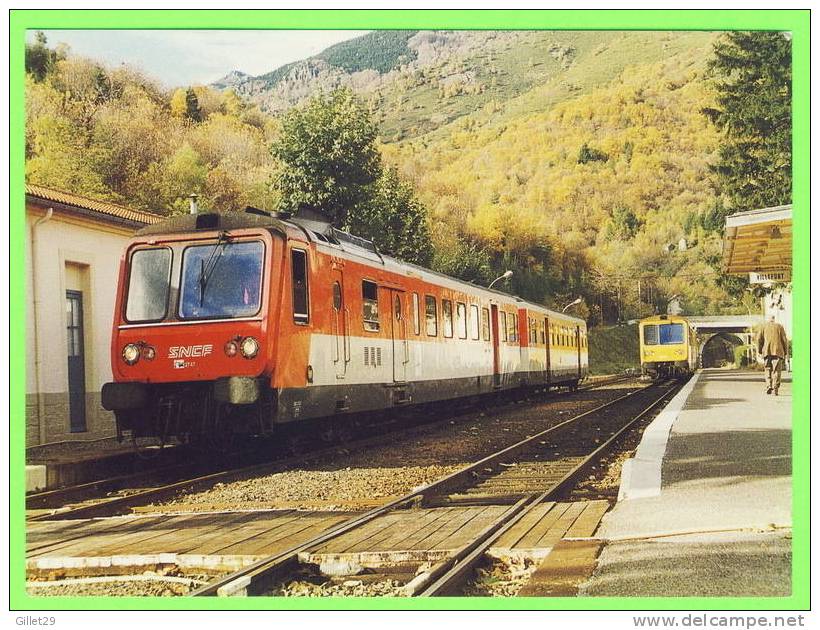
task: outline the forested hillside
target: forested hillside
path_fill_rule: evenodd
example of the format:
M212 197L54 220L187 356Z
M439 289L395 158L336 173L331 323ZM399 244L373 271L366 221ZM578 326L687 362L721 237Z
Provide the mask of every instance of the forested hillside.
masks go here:
M64 50L51 49L43 39L31 46L27 54L26 101L26 181L166 214L186 208L188 193L200 193L204 207L238 209L247 205L274 207L278 197L268 186L274 162L268 147L278 128L275 120L243 102L234 94L201 87L166 92L138 71L125 67L111 69L98 62L75 56Z
M579 32L443 32L389 31L371 33L256 78L234 71L211 87L185 86L167 92L137 71L80 58L40 40L27 48L26 176L29 181L165 213L181 212L191 191L201 195L203 207L230 211L249 205L291 209L334 201L334 214L358 231L368 232L390 251L482 285L509 269L515 273L504 289L559 308L579 295L584 299L575 311L593 323L631 319L663 309L677 295L688 313L746 312L743 284L719 274L722 217L742 196L720 194L720 185L732 185L715 165L741 154L726 152L726 128L715 127L734 115L718 95L710 64L721 36L715 33ZM790 121L778 121L778 146L787 146ZM335 139L358 138L355 151L341 151ZM338 173L366 173L344 189ZM778 169L789 171L788 148L777 157ZM774 72L769 88L778 94L785 79ZM416 240L406 238L407 225L418 226ZM311 183L312 169L320 168L324 180ZM789 183L778 180L779 191L788 191Z

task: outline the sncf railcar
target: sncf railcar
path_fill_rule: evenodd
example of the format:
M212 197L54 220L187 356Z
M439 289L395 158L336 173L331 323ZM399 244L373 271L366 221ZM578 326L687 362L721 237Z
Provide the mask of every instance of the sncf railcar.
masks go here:
M683 317L668 315L658 315L641 320L639 324L641 368L643 377L654 379L687 376L696 369L698 353L696 335L687 320Z
M141 230L126 248L121 263L111 346L113 381L102 388L103 406L115 412L119 430L128 429L135 436L186 437L232 433L267 434L296 421L335 417L489 393L517 387L575 387L588 374L587 333L585 321L384 256L369 242L310 219L293 219L250 209L245 213L201 214L176 217Z

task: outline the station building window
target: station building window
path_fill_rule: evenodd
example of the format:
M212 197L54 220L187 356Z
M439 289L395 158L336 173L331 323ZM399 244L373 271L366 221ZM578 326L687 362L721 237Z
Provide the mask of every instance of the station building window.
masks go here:
M425 295L425 308L426 330L426 335L433 337L437 337L437 310L436 297L429 295Z
M363 313L363 318L364 330L372 332L379 331L380 327L378 311L378 288L375 282L363 280L362 285Z

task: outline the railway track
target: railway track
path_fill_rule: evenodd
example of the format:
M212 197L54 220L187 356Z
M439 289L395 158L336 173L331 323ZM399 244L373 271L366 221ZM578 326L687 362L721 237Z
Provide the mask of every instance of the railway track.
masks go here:
M404 595L425 597L452 594L460 589L493 543L543 503L562 496L618 438L646 417L677 390L676 385L654 383L621 396L502 449L434 482L342 522L306 541L212 582L193 592L195 596L259 595L271 592L273 586L300 570L300 559L327 544L401 509L425 506L500 504L504 510L469 541L447 557L411 579L403 588Z
M338 452L339 448L358 450L382 443L387 435L394 439L419 427L419 423L396 431L389 431L325 448L313 449L296 455L263 460L250 465L232 466L222 469L196 462L172 465L153 470L118 476L28 495L26 499L26 509L42 511L28 516L27 521L61 520L113 516L136 506L164 500L183 490L193 490L220 482L227 482L249 475L262 475L280 471L296 465L321 460ZM583 385L577 391L585 391L628 381L633 377L626 375L619 375ZM471 405L434 422L422 425L433 429L458 417L476 412L475 406ZM498 411L511 403L507 400L498 403L493 410ZM64 509L58 509L72 502L82 504ZM236 460L242 459L241 452L231 455ZM118 496L104 496L119 491Z

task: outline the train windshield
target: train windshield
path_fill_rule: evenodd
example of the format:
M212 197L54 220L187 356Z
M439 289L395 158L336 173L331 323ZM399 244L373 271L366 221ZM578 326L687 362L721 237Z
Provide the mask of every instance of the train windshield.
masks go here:
M643 335L643 340L645 345L666 345L679 344L684 342L684 325L681 323L671 323L658 325L650 324L644 326Z
M169 248L154 248L152 249L140 249L133 252L130 262L130 273L125 314L126 319L131 322L142 322L157 321L163 319L166 314L170 280L172 254Z
M258 241L232 242L220 241L215 244L188 247L184 250L182 265L182 277L180 285L179 316L186 319L231 318L256 315L260 308L262 271L264 252L263 243Z

